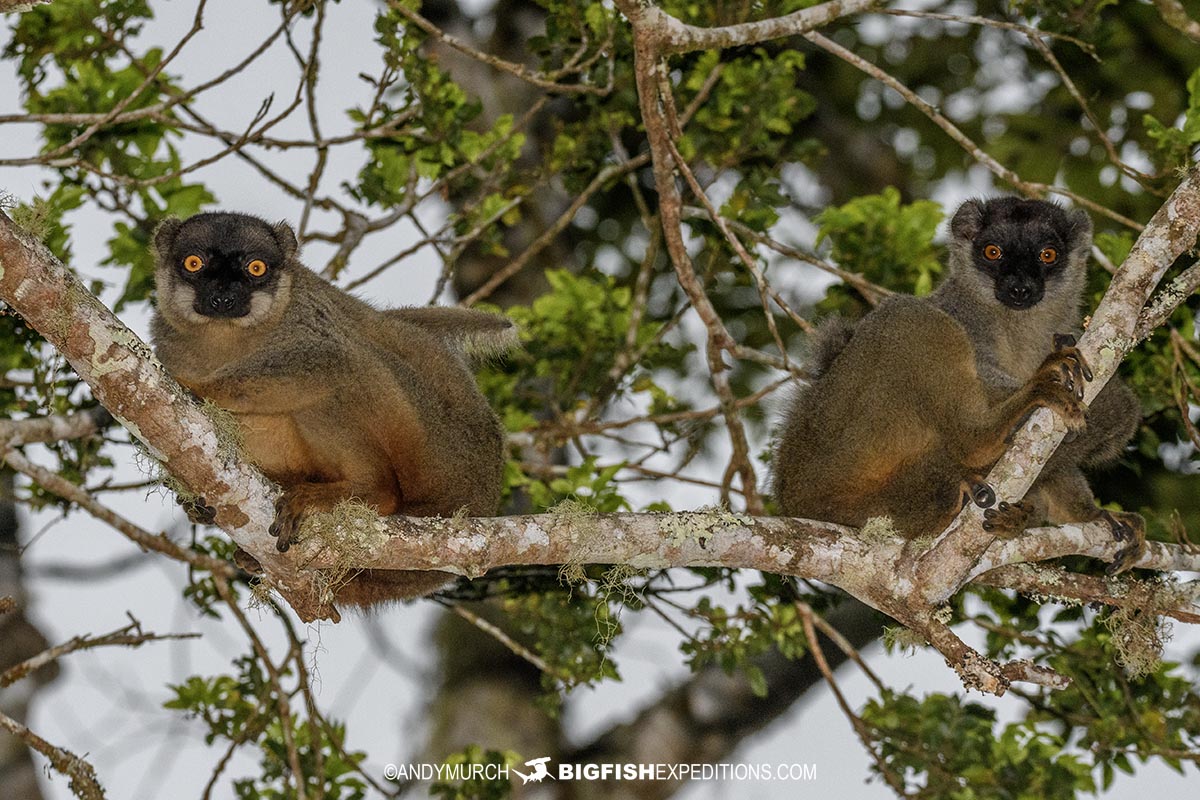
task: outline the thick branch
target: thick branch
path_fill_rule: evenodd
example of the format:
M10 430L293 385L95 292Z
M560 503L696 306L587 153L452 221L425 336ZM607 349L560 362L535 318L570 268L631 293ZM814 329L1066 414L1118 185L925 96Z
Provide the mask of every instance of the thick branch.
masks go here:
M696 512L592 514L569 513L467 518L386 517L370 521L372 532L386 534L369 564L355 565L379 569L439 570L475 578L499 566L579 564L627 564L638 568L719 567L751 569L818 580L835 585L880 609L880 600L905 593L904 578L895 574L893 566L911 558L906 540L873 531L866 533L830 523L779 517L755 517L716 510ZM996 542L985 552L972 576L1005 565L1079 554L1109 561L1118 549L1107 523L1099 522L1033 530L1018 539ZM1200 553L1190 553L1178 545L1151 542L1135 566L1146 569L1200 571ZM311 539L298 547L309 568L326 568L336 566L340 555ZM364 539L352 522L335 532L352 542ZM314 520L335 517L315 515Z
M928 573L917 575L909 542L877 531L857 531L826 523L794 519L741 516L722 511L665 514L588 514L568 513L488 518L441 519L400 517L333 524L324 542L335 542L342 536L352 543L373 537L379 541L368 567L379 569L434 569L474 577L498 566L579 563L620 563L642 568L703 567L746 568L816 580L835 585L921 634L950 661L967 686L1002 695L1011 680L1028 680L1049 686L1061 686L1061 676L1016 665L992 663L961 641L935 613L936 604L924 603L925 581L953 581L952 572L933 564ZM1003 565L1076 554L1111 560L1116 550L1108 525L1100 522L1036 531L1020 539L997 543L985 553L980 572ZM1200 570L1200 555L1174 545L1151 543L1135 566L1163 570ZM307 565L316 568L334 567L341 560L335 544L318 544L314 538L300 548ZM1048 582L1041 592L1055 595L1056 582ZM1028 580L1020 588L1030 591Z
M972 584L1015 590L1025 594L1045 598L1048 592L1052 597L1078 603L1100 603L1117 608L1148 610L1192 624L1200 624L1200 606L1196 605L1197 589L1196 585L1176 584L1134 579L1127 576L1105 577L1072 573L1052 564L1009 564L974 578Z

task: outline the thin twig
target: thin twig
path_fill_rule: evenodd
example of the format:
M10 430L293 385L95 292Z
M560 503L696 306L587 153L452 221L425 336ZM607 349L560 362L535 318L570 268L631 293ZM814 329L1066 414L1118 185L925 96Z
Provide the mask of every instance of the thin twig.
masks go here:
M1076 203L1138 231L1142 231L1142 225L1089 199L1063 188L1024 180L1017 173L1003 165L977 145L956 126L928 102L887 72L819 33L809 32L803 36L817 46L838 57L894 90L921 112L980 163L986 167L994 174L1012 185L1029 197L1043 197L1047 192L1067 197Z
M401 3L390 1L388 6L432 37L452 48L474 59L510 74L533 85L551 92L567 94L591 94L605 97L611 90L611 83L607 86L597 86L579 83L575 84L561 84L554 79L560 76L573 73L580 69L570 63L565 67L549 78L530 70L523 65L507 61L491 54L478 50L459 39L446 33L416 12Z
M893 771L876 748L870 731L861 718L853 712L839 687L818 640L814 627L814 613L809 605L801 601L796 601L795 605L799 613L814 661L831 690L840 709L849 721L863 745L874 761L879 772L895 792L902 797L909 797L902 778Z

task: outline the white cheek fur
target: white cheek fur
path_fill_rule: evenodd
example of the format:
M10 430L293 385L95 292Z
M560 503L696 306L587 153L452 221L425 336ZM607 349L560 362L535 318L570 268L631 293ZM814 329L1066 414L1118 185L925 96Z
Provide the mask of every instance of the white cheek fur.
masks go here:
M239 327L252 327L260 323L269 316L276 297L260 291L252 294L249 312L244 316L233 319L232 322Z
M286 306L290 298L291 277L283 273L273 291L255 291L251 297L249 313L232 321L238 327L249 328L270 320L278 315Z
M201 323L208 322L207 318L197 313L193 308L196 295L195 291L192 287L178 282L170 294L170 302L173 312L181 318L191 323Z

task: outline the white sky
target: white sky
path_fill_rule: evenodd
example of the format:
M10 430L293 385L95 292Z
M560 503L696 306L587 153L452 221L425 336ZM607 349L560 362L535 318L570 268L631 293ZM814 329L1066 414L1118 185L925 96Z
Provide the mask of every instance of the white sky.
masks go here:
M21 518L26 541L38 533L24 555L36 619L52 641L119 628L132 613L149 632L202 632L200 640L145 645L136 651L110 648L68 656L61 679L41 693L29 723L38 734L90 759L112 798L196 797L224 748L203 745L202 726L160 706L169 696L164 684L230 671L230 659L248 650L244 637L231 620L219 624L202 618L178 595L186 577L181 565L148 555L140 568L88 582L55 580L39 575L44 568L66 564L96 566L136 551L126 539L78 512L60 521L45 513ZM334 624L302 626L315 650L312 661L318 699L331 717L349 719L349 747L369 752L368 768L378 777L385 763L411 760L422 743L425 682L432 665L425 637L436 612L431 604L420 603ZM817 783L699 783L680 795L687 800L754 797L758 800L789 800L797 796L870 800L893 796L881 783L864 784L869 759L827 690L819 689L731 758L749 763L816 763ZM629 630L615 655L626 680L573 694L567 718L569 731L579 742L623 719L685 676L675 634L653 617L625 615ZM358 72L375 72L371 2L330 5L319 92L325 134L346 123L340 110L366 97ZM257 44L277 19L274 6L210 1L204 29L171 68L192 83L216 74ZM199 106L230 129L242 129L271 90L277 111L291 98L297 69L287 51L277 47L257 66ZM222 207L296 221L299 205L266 185L251 169L232 157L196 173L215 193ZM866 651L872 667L890 686L917 691L962 691L958 680L935 653L886 657L876 645ZM384 304L423 303L429 298L439 265L424 251L363 292ZM75 266L87 277L119 281L124 275L99 266L111 228L107 214L87 207L72 215ZM151 530L183 530L174 503L156 494L128 493L108 499L113 508ZM1150 790L1181 796L1184 781L1164 766L1142 767L1136 780L1121 776L1107 797L1134 800ZM147 40L171 43L189 27L194 8L191 2L155 3L161 17L147 26ZM26 202L40 188L43 172L0 168L0 190ZM330 190L356 173L361 159L356 148L334 149L324 184ZM407 243L369 239L356 255L350 271L361 274ZM0 128L0 148L8 156L35 152L34 126ZM843 692L855 708L873 696L872 686L854 669L839 672ZM258 774L254 761L242 755L233 760L215 797L232 797L228 777ZM310 157L289 152L271 157L282 173L297 177L310 167ZM0 114L20 110L15 77L0 77ZM693 487L668 497L677 509L715 501L710 493ZM939 200L949 203L987 186L973 177L970 186L943 187ZM972 699L998 709L1005 720L1022 710L1017 702L974 695ZM282 643L271 617L251 612L262 634L276 649ZM1178 657L1200 645L1200 634L1180 631L1171 653ZM147 309L128 309L122 316L138 333L146 333ZM403 654L403 664L380 659L379 636ZM309 265L323 265L331 249L316 245L305 249ZM71 797L61 775L46 782L51 798ZM117 482L143 477L133 462L118 463ZM302 113L274 133L306 135ZM208 154L209 148L184 147L185 162ZM0 33L0 48L8 41L7 25ZM0 75L13 72L11 62L3 62ZM332 227L318 216L316 228Z

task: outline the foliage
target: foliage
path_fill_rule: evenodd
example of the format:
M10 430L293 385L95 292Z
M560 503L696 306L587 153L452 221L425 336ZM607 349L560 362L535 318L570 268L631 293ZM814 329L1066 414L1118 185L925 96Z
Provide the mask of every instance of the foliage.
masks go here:
M922 699L885 690L879 699L867 702L861 716L879 749L880 767L900 775L908 789L920 788L931 796L993 800L1023 797L1071 798L1096 789L1087 764L1077 755L1065 753L1065 740L1022 723L1009 724L996 731L995 712L981 704L964 702L958 695L932 694Z
M767 696L768 688L762 671L753 659L773 649L792 660L803 658L809 650L791 586L772 576L764 576L764 584L749 587L748 593L754 602L750 605L727 609L715 603L707 596L702 596L688 615L704 624L697 637L684 643L681 649L694 671L714 663L729 675L740 669L745 675L753 692L759 696Z
M831 244L831 257L842 269L863 275L874 283L917 295L928 294L941 273L940 252L932 243L943 214L938 205L930 201L920 201L907 205L902 204L899 191L890 186L880 194L857 198L840 207L825 209L814 220L820 225L816 243L828 240ZM837 311L854 316L864 311L845 287L834 287L820 305L821 310Z
M288 758L288 738L294 743L306 781L306 792L341 800L363 800L366 787L357 773L359 764L366 755L360 752L345 752L344 745L345 731L343 725L324 721L320 724L295 715L284 721L278 715L278 702L289 703L288 698L278 696L278 684L269 679L257 655L247 655L234 660L235 674L206 678L194 675L182 684L171 687L174 697L164 703L165 707L182 711L206 726L204 738L210 744L220 739L239 744L253 744L259 748L261 776L234 781L236 796L245 800L268 798L279 800L296 796L284 778L293 770ZM286 735L281 725L291 726Z
M1196 69L1187 81L1188 103L1182 122L1178 126L1165 124L1152 114L1145 114L1142 121L1147 135L1154 144L1153 154L1157 162L1167 167L1184 168L1189 163L1192 150L1200 143L1200 69Z
M566 692L577 686L586 686L605 679L619 679L618 665L609 657L612 644L621 631L620 612L624 598L615 585L605 581L602 572L595 570L596 581L581 581L587 574L577 574L567 590L515 596L504 599L502 606L515 631L531 640L547 669L540 678L547 692L539 703L549 712L556 714Z

